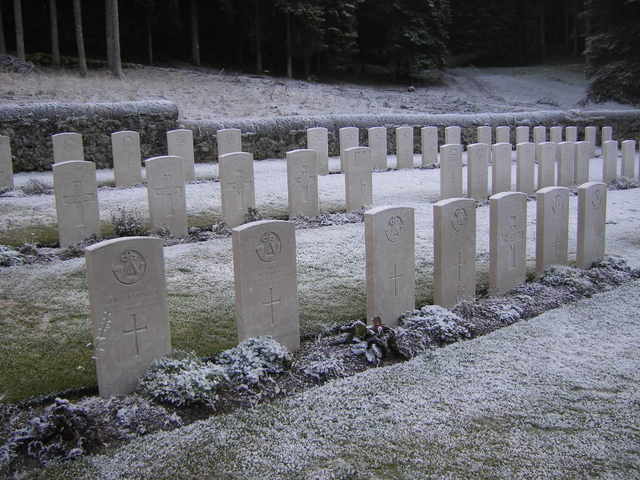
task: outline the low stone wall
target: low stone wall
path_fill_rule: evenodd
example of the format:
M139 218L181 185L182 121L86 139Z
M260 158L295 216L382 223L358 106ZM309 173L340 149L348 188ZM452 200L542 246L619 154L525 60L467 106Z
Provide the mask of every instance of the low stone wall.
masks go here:
M111 133L122 130L132 130L140 132L142 156L145 158L166 153L166 131L176 128L178 116L178 108L174 103L166 101L137 101L131 102L88 104L63 104L53 103L22 105L18 106L8 105L0 106L0 134L10 136L15 172L49 169L53 161L53 155L51 135L63 132L77 132L83 134L85 160L94 161L99 168L112 167L111 140Z
M444 127L455 125L462 127L463 143L472 143L476 142L476 127L484 125L496 126L503 125L514 127L522 125L533 127L538 125L551 126L577 126L579 130L579 138L583 138L583 127L592 125L599 127L609 125L613 127L614 139L640 139L640 110L601 111L544 111L512 113L452 114L361 115L337 115L281 117L270 119L252 119L221 121L183 121L180 126L193 130L196 161L203 162L217 160L216 131L225 128L238 128L242 130L243 150L253 153L255 159L274 158L284 158L286 152L298 148L306 148L306 129L313 127L326 127L329 132L329 150L332 155L338 155L338 131L340 127L355 126L360 128L360 145L367 145L367 128L375 126L388 126L388 143L390 152L395 151L395 136L394 127L405 125L415 126L414 136L416 152L420 152L420 137L419 126L440 126L440 143L444 142ZM511 128L512 142L515 143L515 128Z

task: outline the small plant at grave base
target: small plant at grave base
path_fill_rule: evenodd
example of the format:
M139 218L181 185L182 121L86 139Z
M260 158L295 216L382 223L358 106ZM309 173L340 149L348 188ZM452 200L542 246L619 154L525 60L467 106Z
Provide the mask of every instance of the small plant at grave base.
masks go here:
M368 326L363 322L359 320L353 323L340 328L339 330L342 334L342 343L352 343L351 352L357 356L364 356L367 362L374 365L380 365L385 356L391 351L394 333L392 329L381 324L379 317L375 317L373 326Z
M0 267L8 267L12 266L21 265L25 263L24 255L10 247L4 245L0 245Z
M143 236L147 234L143 218L139 213L139 212L122 207L118 209L118 211L112 214L111 223L113 224L115 233L117 237L139 236Z
M636 179L625 177L620 177L608 182L609 190L624 190L629 189L636 188L640 187L640 182Z
M30 179L25 185L21 187L22 192L26 195L35 195L48 194L53 190L50 186L39 180L35 179Z
M246 222L251 222L256 221L264 219L263 218L259 211L255 208L253 207L249 207L247 213L245 217L246 218Z
M402 332L412 332L415 337L416 332L425 344L429 345L436 345L440 346L472 337L470 327L464 319L447 309L436 305L427 305L417 310L405 314L400 317L400 325L395 329L396 337L400 337ZM415 351L420 351L418 346Z
M322 382L330 378L335 378L344 376L346 373L346 368L343 360L336 358L328 358L322 360L316 361L306 366L302 371L305 376L315 380L318 382Z

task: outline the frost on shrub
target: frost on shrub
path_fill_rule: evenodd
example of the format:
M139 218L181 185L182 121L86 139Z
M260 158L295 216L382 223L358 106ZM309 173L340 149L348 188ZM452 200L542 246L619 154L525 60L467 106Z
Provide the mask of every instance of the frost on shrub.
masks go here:
M51 193L52 189L50 186L39 180L35 179L30 179L25 185L21 187L21 189L25 195L36 195L47 194Z
M553 287L564 287L568 289L572 292L580 296L587 297L591 296L598 291L597 286L585 274L584 270L566 266L554 265L547 268L539 281L541 284Z
M640 187L640 182L635 179L626 177L620 177L608 182L609 190L624 190L629 189L636 188Z
M115 234L119 237L138 236L142 236L146 234L145 224L143 219L139 212L126 209L128 208L120 207L118 211L112 214L112 222Z
M224 381L224 369L209 362L201 361L191 354L182 359L164 358L155 361L140 380L138 389L144 395L158 402L178 407L201 404L214 409L218 397L217 392L219 385Z
M400 319L400 326L407 330L419 332L423 337L427 337L430 343L441 345L455 342L465 338L470 338L471 334L465 321L460 317L451 311L436 305L427 305L418 310L403 315Z
M24 256L17 251L7 246L0 245L0 267L6 267L25 264L25 260Z
M344 376L346 369L343 360L336 358L329 358L313 362L308 365L302 370L304 375L319 382L323 382L330 378L335 378Z
M416 330L412 330L401 327L396 327L394 330L394 348L397 354L406 359L410 359L426 351L430 348L430 338L426 337L420 332Z

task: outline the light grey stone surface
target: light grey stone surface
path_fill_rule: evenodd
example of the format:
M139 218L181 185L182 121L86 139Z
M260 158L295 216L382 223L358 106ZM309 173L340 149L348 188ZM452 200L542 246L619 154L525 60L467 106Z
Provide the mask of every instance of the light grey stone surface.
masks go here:
M357 147L359 146L359 127L344 127L339 129L339 140L340 162L340 171L344 171L345 153L346 149Z
M85 252L91 316L93 328L97 376L99 392L102 397L129 394L137 388L138 380L154 360L170 354L171 346L162 240L148 237L131 237L103 241L88 247Z
M533 129L533 140L535 144L537 144L542 143L547 141L547 137L546 128L545 126L535 126Z
M2 135L0 135L0 191L5 190L13 190L14 186L13 175L13 166L11 148L10 137Z
M495 130L496 130L495 139L496 137L496 143L511 143L510 136L510 130L511 130L509 126L497 126Z
M570 142L577 142L578 140L578 134L577 127L575 126L567 126L565 129L565 141Z
M345 191L346 209L348 212L358 210L364 207L370 207L373 203L372 180L372 165L370 148L366 147L352 147L344 151L344 162L343 166L345 174Z
M367 320L371 324L377 316L385 326L397 326L400 315L415 308L415 229L414 208L388 206L374 208L365 212L364 219L365 224L367 300Z
M592 145L595 150L597 139L597 127L593 126L586 126L584 130L584 141L586 141L592 144Z
M555 186L556 178L555 179L556 169L556 156L557 144L552 142L543 142L536 145L536 158L538 166L538 173L537 177L538 181L538 189L551 186Z
M452 198L436 202L433 208L434 222L434 271L433 278L434 304L449 308L453 307L462 300L475 298L476 285L476 268L475 264L476 250L476 207L474 199Z
M286 153L287 173L288 197L288 209L290 218L301 216L314 217L319 215L318 183L317 164L317 154L316 150L300 149Z
M613 128L610 126L604 126L602 127L601 138L601 145L604 145L604 142L613 140Z
M225 128L216 131L216 136L218 155L219 156L230 153L242 152L242 141L241 130L237 128Z
M530 142L518 143L516 149L516 190L527 194L532 196L535 192L535 157L536 145Z
M576 149L574 173L575 174L574 183L576 185L580 185L589 181L590 171L590 163L594 148L592 143L588 141L576 142Z
M140 140L138 132L130 131L120 131L111 134L113 160L115 183L116 187L124 187L142 184L142 165L140 144Z
M60 246L64 248L81 242L93 236L98 237L100 232L99 225L99 211L97 193L96 168L94 162L78 161L68 161L53 164L54 190Z
M462 145L458 144L446 144L440 147L440 198L443 199L458 197L463 197L462 156Z
M477 129L477 143L482 143L486 144L490 146L493 144L492 127L490 126L478 126Z
M438 163L438 128L434 126L421 127L422 167L432 167Z
M492 167L492 193L494 194L513 190L512 189L512 180L511 176L512 172L512 145L509 143L497 143L492 146L492 151L494 163Z
M233 152L219 156L219 172L221 196L221 204L224 222L228 227L233 228L245 223L250 208L255 208L254 164L252 154L245 152Z
M484 143L471 144L467 148L467 195L475 200L479 202L485 202L489 196L488 189L488 183L489 161L491 153L491 145Z
M285 221L264 220L250 223L234 228L232 232L233 257L235 290L235 314L239 341L258 336L270 336L293 352L300 347L300 334L297 285L295 228L293 224Z
M557 168L557 185L567 187L573 185L575 174L574 170L576 158L576 146L574 142L561 142L557 145L560 151L560 159Z
M502 192L490 197L490 255L489 294L494 295L501 295L526 281L526 241L527 219L526 194L519 192Z
M461 144L461 127L457 126L450 126L445 128L445 144Z
M72 132L67 132L56 134L51 136L53 147L54 163L60 163L73 160L84 160L83 138L81 134Z
M328 130L324 127L307 128L307 148L317 151L317 167L318 175L325 175L329 173L328 154ZM385 157L385 163L386 161L386 155Z
M602 165L603 169L602 178L605 183L611 182L617 178L618 168L618 142L613 140L605 141L602 145L602 152L603 160Z
M186 199L183 158L175 156L162 156L145 160L149 208L152 229L157 232L166 231L173 237L183 237L187 235Z
M413 132L413 127L406 126L396 127L396 146L397 168L400 169L413 168L414 141Z
M516 145L522 143L526 143L530 142L530 128L527 126L520 126L516 127Z
M606 231L607 187L604 182L588 182L578 187L578 209L576 265L581 268L588 268L593 264L603 259L605 253Z
M549 132L550 136L549 137L549 141L557 144L563 141L563 127L561 126L553 126L549 128Z
M386 127L372 127L367 130L368 134L368 146L371 150L372 161L374 170L378 170L383 171L387 169L387 157L388 153L387 136L387 131ZM395 148L399 148L399 142Z
M168 156L176 156L182 158L185 182L192 182L195 178L194 154L193 143L193 132L188 129L178 129L167 132Z
M636 142L633 140L626 140L621 143L622 149L622 176L628 178L635 178L636 174Z
M569 189L565 187L546 187L536 192L536 270L538 274L542 274L547 266L554 265L564 265L568 263L569 205Z

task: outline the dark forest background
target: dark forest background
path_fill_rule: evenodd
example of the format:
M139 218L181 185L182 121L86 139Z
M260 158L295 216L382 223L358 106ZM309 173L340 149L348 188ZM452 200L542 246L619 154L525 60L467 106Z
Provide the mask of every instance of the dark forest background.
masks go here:
M599 100L610 98L636 103L640 98L640 0L346 0L91 0L0 0L1 23L0 50L20 53L19 38L23 38L26 57L39 63L59 62L52 53L55 34L51 35L52 11L57 22L57 36L63 63L75 63L78 56L78 23L74 19L74 4L82 22L82 38L89 65L107 57L113 68L113 54L125 62L177 65L185 62L238 70L308 78L344 75L366 77L385 75L396 79L419 78L425 71L460 65L523 65L548 62L584 59L587 72L592 78L592 98ZM22 9L22 35L16 35L16 11ZM114 51L114 21L116 34L118 45Z

